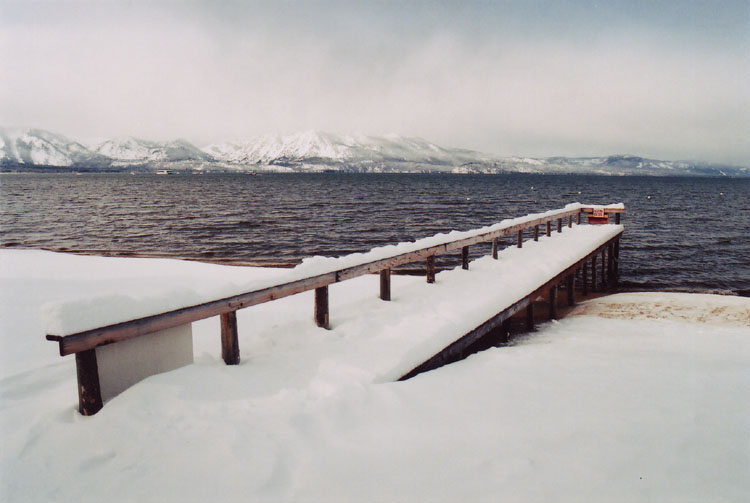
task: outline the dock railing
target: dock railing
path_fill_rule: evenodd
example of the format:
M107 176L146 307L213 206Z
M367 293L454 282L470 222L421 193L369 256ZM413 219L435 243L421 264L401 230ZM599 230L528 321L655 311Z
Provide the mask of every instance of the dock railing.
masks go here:
M103 405L99 381L100 374L96 349L149 334L164 333L176 327L189 326L193 322L220 315L222 358L227 365L237 365L240 361L236 314L238 310L311 290L315 290L314 321L319 327L329 328L328 290L329 285L373 273L380 273L380 298L387 302L391 297L391 269L425 260L427 283L435 283L435 256L461 251L462 269L469 269L469 246L491 242L493 258L498 259L498 238L515 235L517 248L523 246L525 232L530 232L530 239L538 240L541 231L549 237L554 230L561 233L563 226L572 227L574 220L580 225L584 214L613 217L616 224L620 224L620 216L624 211L624 205L586 205L575 203L560 209L519 218L478 230L459 233L459 237L420 247L416 241L414 249L367 261L367 254L363 255L364 262L227 297L158 314L66 335L47 334L46 340L58 342L60 356L76 354L80 413L87 415L95 414ZM610 255L608 267L616 270L619 251L619 245Z

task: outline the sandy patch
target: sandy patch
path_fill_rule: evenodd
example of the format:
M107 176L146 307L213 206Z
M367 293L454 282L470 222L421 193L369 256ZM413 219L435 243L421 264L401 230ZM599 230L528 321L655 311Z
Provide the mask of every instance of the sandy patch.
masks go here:
M643 319L659 319L712 324L727 324L747 327L750 332L750 298L718 295L658 292L643 292L641 293L621 293L589 300L581 303L569 313L570 316L583 315L607 318Z

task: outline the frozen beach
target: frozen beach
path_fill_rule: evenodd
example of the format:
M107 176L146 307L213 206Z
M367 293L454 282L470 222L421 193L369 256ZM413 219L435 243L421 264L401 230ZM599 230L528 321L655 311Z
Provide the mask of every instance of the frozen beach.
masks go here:
M404 382L392 382L416 356L405 354L395 361L391 350L410 334L399 323L399 314L429 309L429 303L418 293L467 278L466 270L440 272L437 285L426 285L423 278L393 276L393 302L377 300L377 276L366 276L331 287L332 331L320 330L312 321L312 292L238 311L242 364L231 368L221 361L218 319L199 321L193 327L195 364L148 378L108 402L95 417L82 417L76 411L74 358L60 358L56 345L45 340L40 310L48 302L98 295L142 296L272 280L286 271L222 266L173 260L89 257L21 250L0 250L0 498L4 501L576 501L745 501L750 491L750 406L744 397L750 396L750 298L691 294L620 294L581 303L566 319L545 324L506 347L494 348ZM472 263L471 273L488 274L496 266L487 256ZM445 323L432 327L426 318L423 331L446 330ZM466 314L447 312L459 328Z

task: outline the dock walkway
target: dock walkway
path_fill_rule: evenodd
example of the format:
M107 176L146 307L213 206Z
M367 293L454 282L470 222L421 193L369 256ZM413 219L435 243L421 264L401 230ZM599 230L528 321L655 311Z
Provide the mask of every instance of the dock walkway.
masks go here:
M589 283L586 271L590 271L592 288L596 286L597 257L601 256L601 277L615 278L622 225L577 225L583 212L602 212L599 208L570 205L563 209L464 234L436 243L409 244L414 249L369 261L358 256L345 268L255 290L242 295L69 335L48 335L47 339L59 342L61 355L75 354L79 385L79 410L85 414L95 414L106 400L147 376L177 368L193 361L192 322L221 314L222 355L227 364L239 364L241 346L245 360L255 364L260 357L252 338L258 336L282 349L284 336L314 330L308 341L297 338L290 351L270 358L285 366L308 368L311 374L328 360L379 382L403 379L461 357L472 343L503 326L511 316L525 308L531 320L535 299L546 294L554 307L559 286L565 284L569 302L573 302L575 276L580 270L584 289ZM286 309L285 322L270 327L275 334L238 335L248 329L256 331L265 310ZM427 258L427 278L390 276L390 266ZM461 250L463 266L434 274L434 255ZM468 263L468 245L493 243L492 253ZM518 242L500 251L497 246L498 236L516 236ZM310 348L303 360L282 362L287 354L292 359L301 345ZM309 322L309 308L299 307L314 296L314 318L319 328ZM523 230L533 230L533 239L523 240ZM620 207L610 207L619 220ZM379 282L380 298L372 292ZM546 224L546 233L538 230ZM324 271L330 264L320 264Z

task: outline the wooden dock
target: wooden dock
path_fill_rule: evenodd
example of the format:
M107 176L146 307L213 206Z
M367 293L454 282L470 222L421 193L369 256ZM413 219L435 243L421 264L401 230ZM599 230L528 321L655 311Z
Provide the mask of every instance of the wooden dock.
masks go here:
M96 414L106 400L147 376L192 362L191 322L215 316L220 316L222 357L227 365L237 365L240 359L236 314L238 310L314 289L314 322L322 328L330 325L328 286L368 274L379 274L379 296L384 301L391 300L391 269L404 264L424 263L427 284L436 282L435 257L442 254L460 253L462 269L469 270L469 247L485 244L492 246L488 250L493 258L498 259L499 238L512 236L517 248L523 248L525 243L583 224L584 215L602 223L611 219L619 225L623 206L600 206L570 205L565 208L538 215L532 215L480 230L463 233L457 238L449 239L371 260L365 254L363 261L259 289L167 312L71 334L48 334L47 339L58 343L61 356L75 354L78 378L79 410L84 415ZM451 342L425 354L421 364L403 373L400 378L404 379L462 357L481 339L499 330L507 332L507 325L511 317L525 309L529 323L533 323L535 304L542 296L548 298L549 317L556 318L559 292L564 292L568 304L574 303L576 288L583 294L616 284L619 259L619 242L623 228L618 225L592 235L594 239L570 255L558 269L528 275L534 279L513 298L505 299L485 321L471 330L456 334ZM556 240L548 240L547 248L553 246Z

